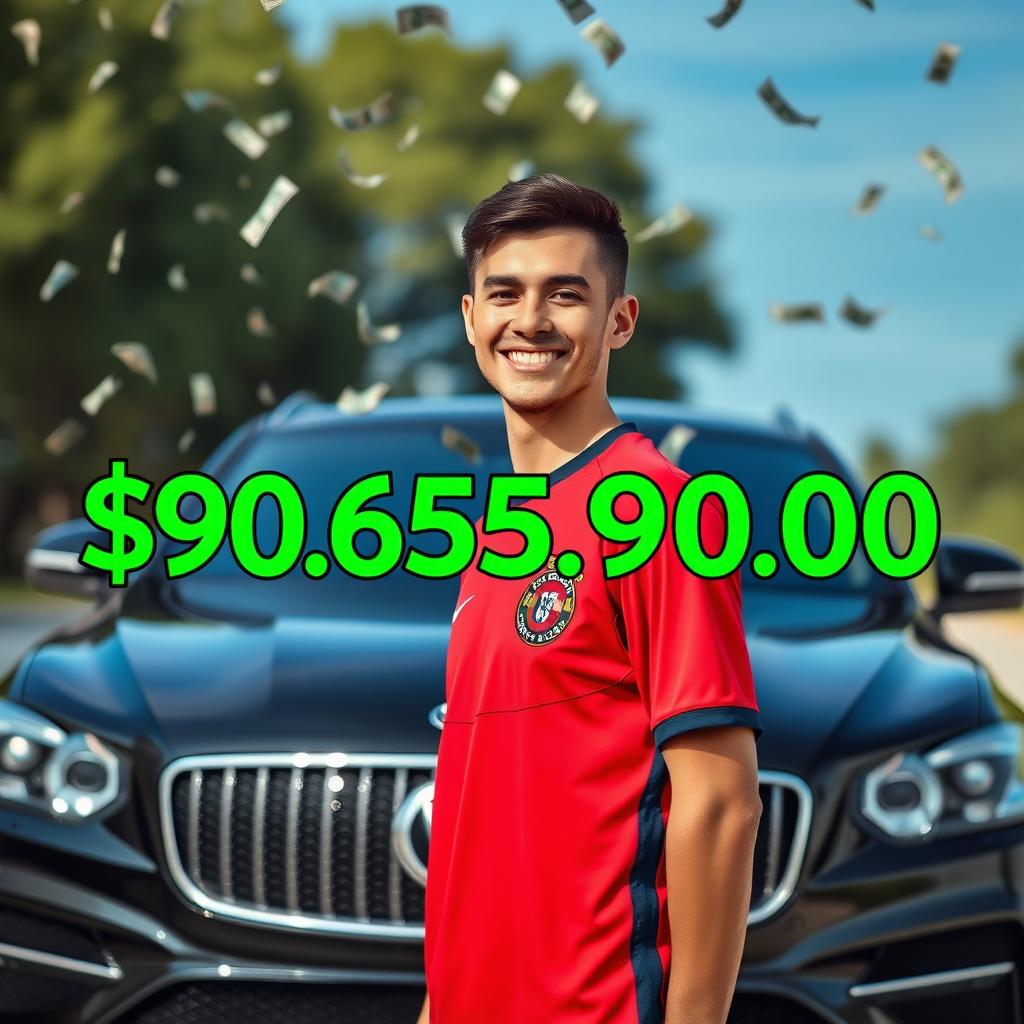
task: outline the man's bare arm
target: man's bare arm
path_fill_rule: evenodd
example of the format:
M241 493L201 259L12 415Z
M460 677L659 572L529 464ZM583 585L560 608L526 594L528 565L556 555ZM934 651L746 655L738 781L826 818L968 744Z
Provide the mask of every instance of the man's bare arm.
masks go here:
M426 996L418 1018L416 1024L429 1024L429 992Z
M668 740L663 749L672 784L671 804L665 839L668 912L671 935L671 957L665 1024L725 1024L733 995L744 944L751 891L753 851L762 807L758 792L757 760L753 732L744 726L701 727Z

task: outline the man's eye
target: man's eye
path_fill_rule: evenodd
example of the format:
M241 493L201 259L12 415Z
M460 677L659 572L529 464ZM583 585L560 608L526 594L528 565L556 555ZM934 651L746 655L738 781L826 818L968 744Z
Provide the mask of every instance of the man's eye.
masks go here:
M573 300L579 300L581 297L577 294L570 291L560 291L554 294L558 296L563 296Z
M492 298L506 296L512 296L515 294L513 292L506 290L503 291L493 292L490 297Z

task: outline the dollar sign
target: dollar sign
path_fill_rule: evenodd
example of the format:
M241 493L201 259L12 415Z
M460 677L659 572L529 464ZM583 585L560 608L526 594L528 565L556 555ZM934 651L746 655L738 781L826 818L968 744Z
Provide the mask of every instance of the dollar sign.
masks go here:
M93 526L110 533L110 551L88 542L79 557L83 565L110 573L110 587L121 587L125 585L127 572L138 569L147 564L153 555L155 543L152 529L146 521L125 511L125 500L127 496L141 504L145 501L152 487L151 483L143 478L126 474L126 459L110 459L110 474L94 481L85 492L83 503L85 516ZM133 544L129 552L126 542L130 539Z

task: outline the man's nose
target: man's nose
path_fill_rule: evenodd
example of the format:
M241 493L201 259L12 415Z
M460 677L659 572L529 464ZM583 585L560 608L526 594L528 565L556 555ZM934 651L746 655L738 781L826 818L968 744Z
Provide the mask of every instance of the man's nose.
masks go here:
M553 333L553 326L546 309L546 303L541 299L532 300L525 298L519 306L510 324L510 329L522 337L532 337L536 335L545 335Z

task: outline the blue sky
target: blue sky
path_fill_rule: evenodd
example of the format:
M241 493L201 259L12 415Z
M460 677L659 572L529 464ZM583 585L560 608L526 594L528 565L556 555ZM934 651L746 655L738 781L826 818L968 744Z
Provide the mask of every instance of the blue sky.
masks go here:
M1024 6L1017 0L877 0L874 14L852 0L748 0L726 28L715 31L703 19L721 6L720 0L591 0L597 11L622 36L627 52L609 69L582 39L555 0L519 0L515 4L448 2L455 40L470 47L508 41L516 58L511 70L526 78L554 59L573 59L606 113L643 119L638 155L654 179L653 213L679 200L717 226L707 263L736 326L739 353L725 360L693 349L680 353L679 363L695 404L767 417L783 405L830 436L849 457L857 459L867 436L879 433L895 443L908 462L928 453L937 421L973 401L998 401L1008 394L1007 356L1016 338L1024 335L1024 130ZM395 5L347 0L290 0L274 14L293 27L299 52L315 57L327 45L336 24L376 17L393 23ZM938 145L964 177L965 195L947 206L937 182L920 167L915 156L925 145ZM754 94L768 74L798 111L822 116L817 129L782 125ZM777 325L766 314L769 301L825 303L827 324ZM963 48L950 82L943 87L923 80L938 43L956 43ZM848 293L864 306L889 309L871 330L859 331L837 317L836 311ZM887 185L876 213L859 219L849 212L869 180ZM943 241L930 243L919 234L925 222L939 228Z

